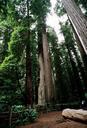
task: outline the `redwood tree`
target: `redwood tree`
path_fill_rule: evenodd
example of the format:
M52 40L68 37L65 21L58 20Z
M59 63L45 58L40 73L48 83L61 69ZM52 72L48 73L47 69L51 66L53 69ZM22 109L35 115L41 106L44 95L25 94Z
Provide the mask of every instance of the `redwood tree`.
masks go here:
M53 101L54 97L54 90L52 78L51 65L50 55L49 51L49 47L47 38L46 27L44 23L43 28L42 36L43 44L43 50L44 62L45 76L46 91L46 97L47 103L49 103Z
M86 54L87 54L87 21L82 13L80 9L76 4L74 0L62 0L62 2L67 13L71 22L74 27L80 41L82 46L83 46L84 49Z
M28 0L26 1L27 9L27 28L28 26L27 33L26 47L26 104L28 105L32 105L32 73L31 69L32 71L31 66L31 57L30 44L30 40L31 42L30 37L31 35L30 30L30 15L29 14L30 10L28 9L30 9L29 5L30 7L30 3Z
M33 14L37 17L37 22L39 26L38 29L38 35L39 33L38 38L39 36L38 40L39 46L40 44L39 51L39 58L40 72L40 81L39 85L38 94L41 94L39 95L40 97L38 98L42 97L43 100L44 97L42 96L41 96L42 90L41 92L42 88L46 89L42 91L45 92L45 97L47 99L45 99L47 103L50 103L52 101L53 97L53 84L52 80L51 67L50 56L49 52L49 48L47 39L46 28L46 16L49 11L50 4L50 0L46 0L42 1L34 0L36 1L32 1L33 8L32 9ZM42 37L42 40L39 38ZM44 79L41 80L41 78L42 78ZM43 87L44 85L45 87L45 88ZM44 71L43 69L44 66ZM41 82L42 81L42 84ZM40 102L40 99L39 100Z

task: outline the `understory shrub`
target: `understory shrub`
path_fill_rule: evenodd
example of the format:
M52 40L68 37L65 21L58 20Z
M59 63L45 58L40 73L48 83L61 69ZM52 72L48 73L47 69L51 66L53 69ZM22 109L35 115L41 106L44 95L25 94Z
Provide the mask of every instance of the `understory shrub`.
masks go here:
M20 125L23 125L33 122L37 119L38 115L37 111L35 110L37 109L33 109L28 107L26 109L26 107L21 105L17 106L16 105L12 107L12 111L13 113L17 113L18 115L18 116L14 124L12 124L13 126L18 125L16 126Z

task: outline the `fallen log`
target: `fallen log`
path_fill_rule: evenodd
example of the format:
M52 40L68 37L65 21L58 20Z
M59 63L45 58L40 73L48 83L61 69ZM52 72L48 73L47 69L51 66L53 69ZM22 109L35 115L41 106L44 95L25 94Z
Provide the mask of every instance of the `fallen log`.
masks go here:
M79 121L87 123L87 110L79 109L78 110L74 109L64 109L62 112L62 116L66 118L71 119L77 121Z

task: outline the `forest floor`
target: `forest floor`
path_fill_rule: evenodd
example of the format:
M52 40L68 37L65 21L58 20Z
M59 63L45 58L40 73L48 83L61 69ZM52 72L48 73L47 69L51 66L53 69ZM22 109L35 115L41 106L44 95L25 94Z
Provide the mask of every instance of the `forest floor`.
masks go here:
M42 113L39 117L35 123L29 125L18 127L19 128L87 128L87 124L85 124L78 122L67 119L64 119L61 114L61 112L49 112L47 113Z

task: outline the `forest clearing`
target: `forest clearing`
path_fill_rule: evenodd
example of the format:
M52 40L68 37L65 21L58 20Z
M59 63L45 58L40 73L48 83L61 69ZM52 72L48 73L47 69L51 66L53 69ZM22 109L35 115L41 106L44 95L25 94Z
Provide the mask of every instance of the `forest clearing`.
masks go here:
M0 0L0 128L63 128L87 128L87 65L87 0Z

